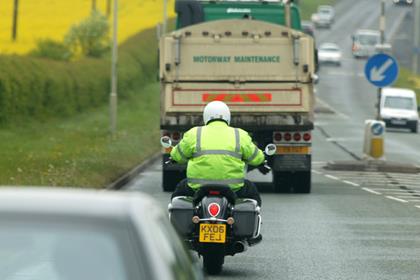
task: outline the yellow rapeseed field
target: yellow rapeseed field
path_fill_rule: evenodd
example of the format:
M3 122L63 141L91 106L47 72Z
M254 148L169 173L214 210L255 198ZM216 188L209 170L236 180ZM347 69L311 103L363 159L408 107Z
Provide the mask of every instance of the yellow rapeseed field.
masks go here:
M12 42L11 37L13 6L14 0L4 0L0 6L0 53L14 54L22 54L26 53L35 47L38 40L47 38L62 41L64 36L72 25L77 23L88 16L91 11L92 5L92 0L19 0L18 41ZM123 41L132 35L146 28L152 27L158 22L162 21L163 16L163 0L119 0L119 42ZM96 0L98 9L105 14L107 0ZM174 16L174 0L169 0L169 15Z

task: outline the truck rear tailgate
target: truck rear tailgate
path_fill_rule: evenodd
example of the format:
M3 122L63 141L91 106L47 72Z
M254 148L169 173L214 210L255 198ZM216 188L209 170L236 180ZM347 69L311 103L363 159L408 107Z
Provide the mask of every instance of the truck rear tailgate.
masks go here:
M222 101L229 105L233 112L261 113L298 112L309 112L312 107L312 84L305 84L297 87L295 83L250 83L237 85L229 83L182 83L175 86L172 84L166 84L164 98L164 111L167 113L183 112L188 113L201 112L207 103L217 100Z
M249 20L221 20L190 26L176 31L163 37L160 42L160 79L166 83L195 81L200 82L206 81L219 82L260 82L269 81L311 83L314 70L314 43L312 37L300 32L281 26L259 21Z

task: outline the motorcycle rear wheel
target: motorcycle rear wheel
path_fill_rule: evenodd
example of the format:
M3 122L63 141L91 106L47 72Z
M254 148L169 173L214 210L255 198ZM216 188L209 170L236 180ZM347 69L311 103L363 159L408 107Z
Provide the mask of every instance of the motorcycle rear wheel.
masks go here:
M211 251L213 252L209 252L204 255L203 256L203 265L206 272L210 275L217 275L221 273L224 262L224 257L225 257L223 253L215 251Z

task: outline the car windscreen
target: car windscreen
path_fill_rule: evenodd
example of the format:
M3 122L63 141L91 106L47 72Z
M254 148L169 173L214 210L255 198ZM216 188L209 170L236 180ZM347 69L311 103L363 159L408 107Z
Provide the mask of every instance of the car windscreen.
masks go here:
M322 9L318 12L321 14L323 14L327 15L331 14L331 10L326 9Z
M412 98L405 97L391 96L387 96L385 100L384 107L388 108L397 109L413 110L414 108L414 103Z
M339 52L339 49L334 47L322 47L321 46L320 51L331 52Z
M81 223L76 219L64 223L58 216L56 220L39 220L35 218L30 220L12 218L8 220L0 216L0 279L5 280L91 280L95 279L106 280L117 280L140 279L138 269L134 262L136 256L129 242L129 233L121 227L116 228L108 224L99 223L94 220L88 222Z
M380 38L379 35L365 34L359 34L357 37L357 41L362 45L369 45L373 46L379 43Z

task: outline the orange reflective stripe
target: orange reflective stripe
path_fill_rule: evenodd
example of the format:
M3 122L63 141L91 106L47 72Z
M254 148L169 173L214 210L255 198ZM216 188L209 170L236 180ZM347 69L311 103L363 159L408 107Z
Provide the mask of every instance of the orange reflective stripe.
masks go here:
M271 102L272 100L272 94L270 93L259 93L237 94L231 94L227 93L213 94L206 93L202 95L202 98L203 102L220 101L234 103L246 103Z

